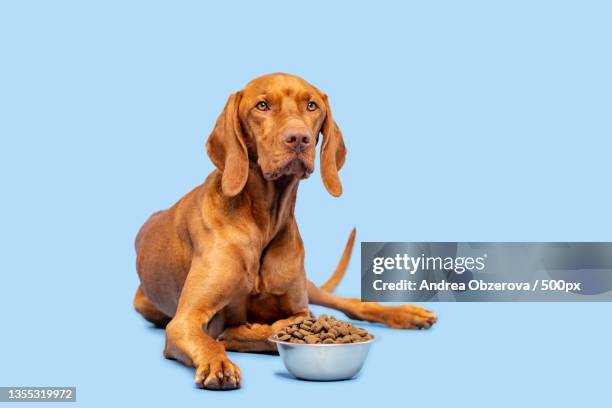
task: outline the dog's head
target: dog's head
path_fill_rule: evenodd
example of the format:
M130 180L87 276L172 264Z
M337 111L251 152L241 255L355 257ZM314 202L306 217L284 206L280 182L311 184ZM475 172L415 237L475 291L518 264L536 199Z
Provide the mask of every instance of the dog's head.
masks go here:
M333 119L327 96L309 83L298 77L286 74L270 74L258 78L248 83L245 88L230 96L206 144L208 154L214 164L222 173L222 188L225 195L234 196L242 190L248 178L249 161L259 166L265 178L271 180L290 175L306 179L314 170L315 153L319 138L319 132L323 134L320 163L323 182L329 193L336 197L341 195L342 187L337 173L344 163L346 151L341 132Z

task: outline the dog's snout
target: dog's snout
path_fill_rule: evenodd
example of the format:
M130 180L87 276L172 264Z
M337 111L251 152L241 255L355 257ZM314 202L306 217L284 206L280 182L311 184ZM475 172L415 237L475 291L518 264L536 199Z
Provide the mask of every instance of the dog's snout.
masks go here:
M310 142L310 137L306 135L287 135L284 140L287 145L291 147L297 149L295 148L306 147Z
M286 145L291 149L297 152L300 152L305 150L311 142L311 138L310 133L307 128L287 128L283 133L283 140Z

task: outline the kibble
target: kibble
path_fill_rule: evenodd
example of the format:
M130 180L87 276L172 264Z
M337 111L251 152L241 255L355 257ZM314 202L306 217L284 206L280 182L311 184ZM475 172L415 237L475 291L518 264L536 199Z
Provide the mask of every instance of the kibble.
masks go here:
M348 322L338 320L334 317L323 314L317 319L312 316L296 318L291 324L273 336L278 340L298 344L340 344L355 343L367 341L374 337L364 329L359 328Z

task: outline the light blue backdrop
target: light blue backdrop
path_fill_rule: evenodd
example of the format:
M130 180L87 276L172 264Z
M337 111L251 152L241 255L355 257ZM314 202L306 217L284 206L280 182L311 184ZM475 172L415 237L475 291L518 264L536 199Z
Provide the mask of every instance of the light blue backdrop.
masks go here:
M388 406L562 406L609 405L612 330L609 304L430 304L441 318L434 330L404 333L370 325L366 327L380 337L361 376L353 381L318 384L289 379L277 357L243 354L230 356L244 370L244 388L227 394L193 389L193 371L162 358L163 332L152 328L132 310L132 296L137 286L132 238L151 212L168 206L201 181L212 169L202 145L229 94L260 73L283 71L301 75L329 94L336 118L344 133L350 154L341 175L346 193L338 200L326 194L317 174L300 187L297 215L307 251L307 272L314 281L323 282L334 267L351 227L358 226L358 240L381 241L553 241L612 240L610 211L611 137L611 8L607 2L320 2L218 2L214 5L174 2L3 1L0 5L0 38L1 310L0 385L77 385L80 406L142 405L207 406L215 404L300 407L327 400L330 406L381 404ZM358 250L338 293L351 296L359 295Z

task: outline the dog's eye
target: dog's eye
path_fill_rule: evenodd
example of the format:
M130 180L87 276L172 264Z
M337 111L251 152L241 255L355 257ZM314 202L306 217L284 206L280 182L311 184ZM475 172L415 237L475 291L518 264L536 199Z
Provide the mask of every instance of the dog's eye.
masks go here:
M261 111L266 111L270 109L268 103L264 101L260 101L256 104L256 108Z
M315 111L318 107L316 103L312 101L309 101L307 105L307 110L310 111Z

